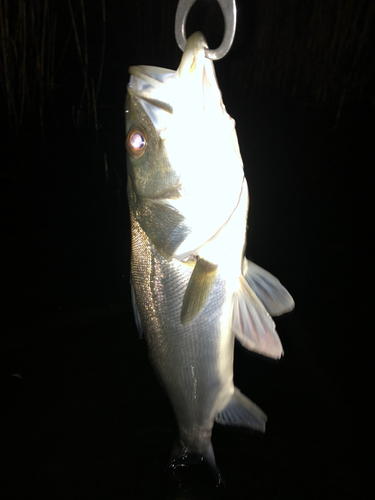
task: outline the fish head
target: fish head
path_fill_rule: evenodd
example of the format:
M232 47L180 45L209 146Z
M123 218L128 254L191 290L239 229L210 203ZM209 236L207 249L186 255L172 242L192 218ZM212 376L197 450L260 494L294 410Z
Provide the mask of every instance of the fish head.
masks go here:
M158 125L162 121L158 116L172 113L171 107L167 104L147 96L152 94L153 84L157 85L159 81L150 76L154 67L140 66L131 69L132 75L128 90L126 102L126 147L128 155L128 173L135 191L139 197L150 199L159 199L179 197L179 182L164 146L164 138ZM149 85L152 89L143 90ZM160 73L161 77L165 75ZM162 68L154 68L160 70Z
M217 81L213 64L205 55L207 44L202 34L198 31L189 38L177 71L150 66L136 66L128 68L131 75L126 105L126 124L129 181L136 197L156 201L177 210L185 220L184 235L193 234L184 248L184 253L192 252L214 234L228 218L237 204L243 178L242 160L240 155L234 121L226 111ZM214 212L207 210L208 205Z

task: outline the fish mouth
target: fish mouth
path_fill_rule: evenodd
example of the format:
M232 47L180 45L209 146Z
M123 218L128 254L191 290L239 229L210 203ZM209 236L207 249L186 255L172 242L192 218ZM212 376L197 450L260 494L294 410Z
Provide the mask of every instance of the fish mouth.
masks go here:
M165 129L168 115L178 114L182 115L193 108L199 112L209 106L211 102L216 106L221 102L221 93L218 86L212 60L206 59L205 52L208 46L203 33L197 32L189 37L179 66L176 72L165 68L143 65L130 67L129 72L131 76L128 89L129 94L137 97L158 131Z
M203 74L205 61L205 50L208 49L208 46L204 36L201 32L195 32L188 40L179 67L177 71L180 78L196 76L198 77Z
M208 47L207 43L204 36L201 32L196 32L188 39L178 70L176 71L165 68L146 65L130 66L128 71L131 76L129 86L130 92L143 99L147 98L150 99L152 95L156 98L163 93L162 90L167 82L176 78L181 79L189 75L193 75L202 74L205 56L205 51ZM163 104L172 104L168 98Z
M164 84L166 80L174 77L177 72L165 68L143 65L129 67L129 72L131 76L128 88L128 92L142 100L171 114L173 113L172 103L166 99L165 86Z

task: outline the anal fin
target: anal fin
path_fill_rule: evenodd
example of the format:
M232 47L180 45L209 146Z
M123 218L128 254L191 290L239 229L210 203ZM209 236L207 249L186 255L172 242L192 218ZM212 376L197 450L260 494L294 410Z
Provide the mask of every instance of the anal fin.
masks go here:
M216 417L216 422L222 425L227 425L237 427L243 427L263 432L265 432L265 428L267 417L261 409L241 392L238 388L235 387L233 396L225 408Z
M290 311L294 308L295 304L293 299L289 293L276 277L264 269L245 258L244 257L242 269L244 277L252 289L260 300L271 316L278 316Z
M280 358L283 353L281 342L275 328L275 324L270 315L242 275L239 279L240 285L239 289L233 294L232 305L232 330L237 338L245 348L275 359Z

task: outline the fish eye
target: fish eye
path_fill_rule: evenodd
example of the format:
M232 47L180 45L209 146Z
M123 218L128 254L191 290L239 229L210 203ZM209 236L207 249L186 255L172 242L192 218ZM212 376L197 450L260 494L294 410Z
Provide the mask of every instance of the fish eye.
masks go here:
M129 154L134 157L137 158L141 157L144 154L147 147L147 136L146 132L142 128L136 127L132 127L128 133L126 140L126 148Z

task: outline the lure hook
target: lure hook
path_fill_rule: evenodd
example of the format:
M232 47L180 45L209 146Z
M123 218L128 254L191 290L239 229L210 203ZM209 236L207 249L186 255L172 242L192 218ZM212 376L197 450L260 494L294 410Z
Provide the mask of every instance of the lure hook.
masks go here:
M224 36L221 45L215 49L206 49L206 57L212 60L217 60L223 58L231 48L235 34L236 26L236 7L235 0L217 0L221 8L223 14L225 26ZM176 13L175 22L175 35L177 43L180 49L184 51L187 42L186 38L185 27L187 16L192 6L196 0L179 0Z

